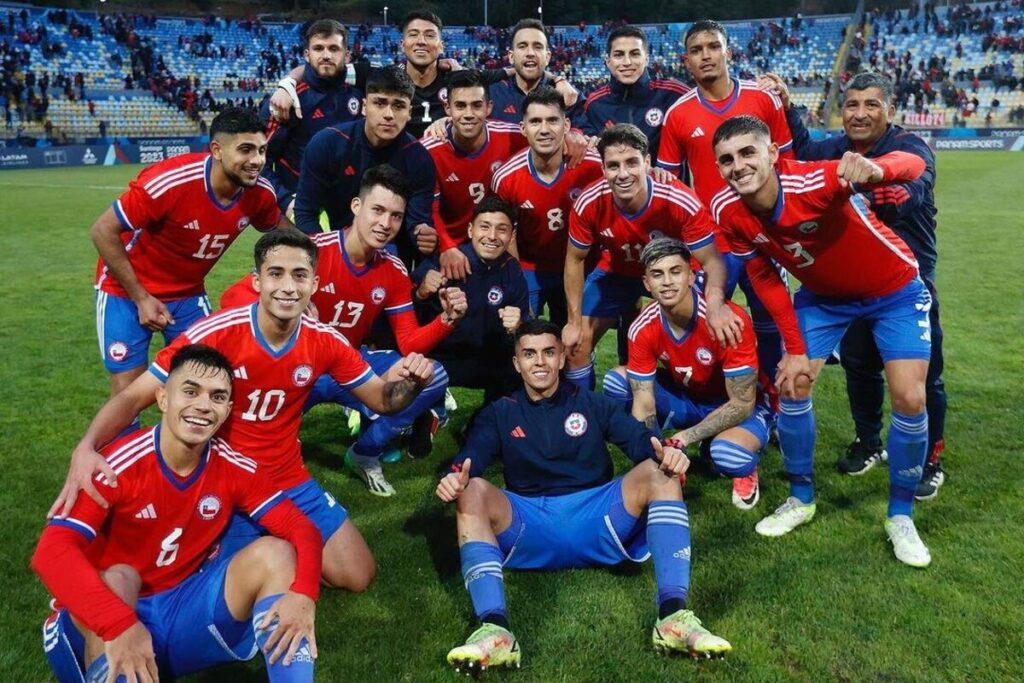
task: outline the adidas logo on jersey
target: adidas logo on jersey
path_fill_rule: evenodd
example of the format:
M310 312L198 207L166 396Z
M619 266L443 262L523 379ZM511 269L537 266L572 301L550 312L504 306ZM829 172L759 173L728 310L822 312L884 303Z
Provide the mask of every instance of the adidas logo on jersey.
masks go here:
M768 237L762 233L759 233L754 237L753 242L757 244L763 244L771 242Z
M535 208L531 201L527 198L520 206L520 208L527 209L531 209Z
M319 119L324 117L324 113L319 110L315 110L312 116L312 119Z
M151 502L137 512L134 516L137 519L157 519L157 514L154 506Z
M233 371L234 378L239 379L247 380L248 378L246 369L244 365L240 366Z
M705 134L701 127L698 126L691 134L691 138L703 137Z
M332 282L320 288L323 293L334 294L336 292L334 283Z
M457 174L453 172L445 179L447 183L448 182L459 182L460 178L456 175Z
M609 238L613 238L613 233L611 229L612 228L607 228L602 231L599 233L603 236Z
M200 230L200 225L198 219L194 219L188 223L184 227L184 229L189 230L193 230L197 231Z
M514 438L525 438L526 436L525 432L522 427L517 425L509 434Z

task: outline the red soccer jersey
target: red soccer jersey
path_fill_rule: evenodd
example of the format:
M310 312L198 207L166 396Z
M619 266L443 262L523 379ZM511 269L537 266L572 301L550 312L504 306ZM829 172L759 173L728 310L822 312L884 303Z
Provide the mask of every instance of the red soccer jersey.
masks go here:
M662 132L657 161L658 165L678 175L684 162L688 164L693 190L707 207L716 193L726 184L717 168L712 142L713 137L720 124L732 117L751 114L768 125L773 141L779 145L784 157L792 158L792 137L778 96L760 89L754 82L733 79L733 92L725 101L709 101L703 97L699 88L695 88L683 96L668 110Z
M262 337L257 322L257 304L218 312L198 322L157 354L149 370L162 381L166 381L171 359L179 348L192 343L200 343L213 347L226 356L234 370L234 400L231 414L218 433L233 447L255 459L275 484L286 490L304 482L310 478L301 457L301 446L298 436L303 408L316 379L323 374L329 374L345 388L357 387L374 376L373 371L342 335L304 314L291 339L280 350L274 351Z
M498 196L518 207L517 242L520 263L523 269L554 273L564 270L568 231L564 229L574 201L581 195L584 188L603 177L601 158L597 154L588 152L580 164L569 170L564 161L558 176L548 184L536 174L529 149L524 149L515 155L494 174L492 189Z
M255 287L255 273L248 273L239 280L225 290L222 294L219 301L219 309L224 309L250 305L259 301L259 294Z
M636 380L654 380L659 360L670 371L677 386L697 403L714 404L728 400L725 384L725 377L735 377L759 372L754 335L744 334L737 348L719 345L707 325L705 318L706 302L694 289L692 294L696 313L687 329L678 338L666 320L660 306L656 301L645 307L629 328L627 376ZM744 323L746 329L751 329L751 320L740 307L730 301L726 303Z
M610 185L603 178L585 189L574 204L570 220L569 239L577 248L588 249L595 243L601 248L601 257L596 267L615 274L639 278L644 274L639 258L643 247L654 238L665 236L681 239L693 251L712 244L715 238L715 227L709 213L689 188L676 180L667 186L648 177L648 202L640 211L632 215L627 214L615 204Z
M318 287L311 300L316 307L320 320L344 335L353 346L359 347L382 310L391 317L413 309L411 295L413 286L405 267L399 258L384 250L378 250L371 261L358 269L351 263L344 247L345 230L314 235L313 239L320 250L317 267Z
M229 522L235 508L257 519L285 499L278 485L274 485L255 461L233 450L222 438L214 437L196 468L187 478L178 477L165 463L159 449L160 427L140 430L104 448L102 452L117 476L117 487L109 487L102 476L96 476L96 485L110 506L103 509L87 495L80 496L70 514L65 519L53 519L50 524L74 528L92 542L85 554L95 569L102 570L116 564L128 564L138 571L142 580L141 595L149 595L174 587L193 574L207 557Z
M518 125L489 120L485 124L485 143L481 149L471 154L467 154L455 148L451 141L453 135L450 123L447 130L448 140L424 137L421 142L432 158L436 171L436 182L433 207L435 227L438 231L441 251L463 244L468 240L467 232L475 207L487 194L493 177L498 168L516 152L527 145Z
M713 215L729 241L732 253L749 260L759 252L774 259L797 277L808 290L820 296L857 300L887 295L900 289L918 275L917 261L905 242L874 215L863 199L840 185L837 172L840 161L803 162L780 159L778 166L780 190L772 216L758 216L751 211L732 188L728 187L717 194L710 205Z
M213 194L209 181L212 158L208 153L193 153L178 156L144 169L112 207L125 230L122 238L136 276L148 293L163 301L203 294L205 277L226 249L250 223L261 231L274 228L281 219L273 186L261 176L254 188L241 190L229 204L222 206ZM102 260L98 261L96 289L126 298L126 291L111 275Z

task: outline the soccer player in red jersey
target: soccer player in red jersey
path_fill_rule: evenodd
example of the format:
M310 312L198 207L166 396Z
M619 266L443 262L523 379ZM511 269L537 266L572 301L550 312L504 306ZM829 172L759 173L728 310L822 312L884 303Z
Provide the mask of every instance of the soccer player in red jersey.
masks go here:
M662 237L649 243L641 253L644 285L654 300L640 314L629 330L629 359L627 365L609 371L602 382L605 395L631 405L632 415L652 429L682 429L672 439L679 448L704 441L716 470L733 479L733 504L745 511L755 506L759 498L757 463L768 440L770 412L764 396L758 392L759 371L753 335L744 335L737 346L720 346L705 322L705 298L694 288L695 276L690 267L690 252L681 241ZM727 303L747 326L750 321L739 306Z
M97 470L110 479L117 478L113 470L94 452L154 401L155 391L166 381L171 357L178 347L191 343L204 343L225 354L234 369L236 400L220 435L234 448L255 459L271 478L317 525L324 543L323 580L330 585L356 591L365 590L376 571L371 553L343 507L311 478L303 463L298 436L302 412L317 377L328 373L376 413L393 414L406 407L432 378L432 364L418 354L409 354L391 371L388 382L378 377L340 333L304 314L316 284L317 248L308 237L293 229L280 229L263 236L254 248L260 301L250 306L222 311L199 322L159 353L148 371L102 407L73 453L67 483L50 512L68 511L82 488L98 502L104 501L90 479ZM224 538L226 547L241 547L260 535L262 530L248 519L237 515Z
M44 625L44 650L59 681L106 680L156 680L158 675L179 676L222 663L252 658L258 645L264 652L270 681L312 681L316 649L314 621L321 569L320 537L315 527L269 478L263 469L214 435L228 417L232 404L232 366L222 354L205 345L188 345L174 351L166 384L155 391L162 416L159 426L141 429L101 449L118 478L116 486L97 478L108 506L101 506L87 496L79 498L67 516L49 521L31 563L59 605ZM217 542L236 508L257 519L278 538L260 538L233 554L218 551Z
M468 260L458 247L468 241L467 231L475 207L487 193L496 170L516 152L527 145L518 125L489 120L493 106L485 82L477 70L467 70L452 73L445 108L450 120L443 138L427 134L421 141L433 160L436 172L436 183L434 199L434 224L439 236L442 274L451 279L463 280L467 276Z
M509 249L517 255L528 283L531 309L538 316L547 304L550 320L561 326L567 322L563 275L568 234L566 227L572 204L587 186L603 177L600 156L589 152L577 166L569 167L564 150L564 141L569 124L563 99L553 88L541 85L527 95L523 103L521 128L530 147L517 153L495 172L491 189L500 197L518 208L518 222L514 246Z
M256 113L228 107L212 121L210 152L181 155L144 169L120 198L97 219L90 231L100 257L96 283L96 314L101 354L111 378L111 392L116 394L144 372L152 333L161 330L167 343L211 311L204 287L205 276L238 235L251 224L260 230L270 230L283 221L271 185L262 175L267 145L262 123Z
M690 184L705 206L726 185L717 169L711 139L719 125L730 117L746 114L755 116L767 124L783 158L793 158L792 139L782 102L774 93L759 88L755 82L733 78L729 72L730 52L725 28L716 21L704 20L693 23L685 35L684 63L698 86L678 100L667 112L657 160L657 165L679 175L685 163L689 170ZM732 256L723 238L719 238L717 245L727 265L729 276L726 292L730 298L738 283L746 296L757 336L759 357L763 369L771 378L781 358L782 346L778 330L757 297L744 273L742 261Z
M890 455L890 497L885 528L899 560L916 568L929 565L931 558L911 519L915 489L921 477L928 437L924 387L930 353L930 296L919 277L917 261L907 244L873 214L859 192L888 183L914 180L926 169L922 157L900 151L869 159L850 151L839 161L799 162L779 159L779 151L763 121L747 115L727 120L713 138L719 170L730 185L716 196L710 208L729 240L733 253L746 261L747 273L784 336L786 351L775 378L781 394L778 430L792 496L756 527L763 536L780 536L811 519L815 513L813 475L815 424L811 400L812 384L851 322L869 320L884 364L893 409L887 449ZM799 276L802 286L792 303L771 258Z
M569 366L565 378L587 389L595 385L591 353L603 334L612 327L618 318L632 308L644 291L641 276L640 252L651 239L664 236L681 237L705 271L709 324L719 342L736 344L741 330L740 322L725 302L726 270L715 244L715 227L708 212L688 187L680 183L666 184L653 180L649 175L650 160L646 137L638 128L629 124L618 124L600 134L599 149L605 178L587 187L574 204L571 217L564 275L568 314L563 339L569 353ZM584 281L584 264L591 247L595 244L602 250L598 265Z

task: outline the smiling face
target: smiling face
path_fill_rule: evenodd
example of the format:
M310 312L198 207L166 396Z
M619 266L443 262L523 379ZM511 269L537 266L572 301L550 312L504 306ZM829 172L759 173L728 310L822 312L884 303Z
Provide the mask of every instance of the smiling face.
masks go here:
M216 162L220 164L226 177L236 186L250 188L255 186L266 162L267 141L264 133L239 133L235 134L221 133L215 136L210 145L211 154Z
M524 381L528 393L533 399L551 396L557 388L560 373L565 361L564 349L560 339L552 334L542 334L540 335L525 335L519 338L513 360L516 369Z
M522 28L513 36L513 40L509 55L509 59L518 76L529 83L535 83L541 79L550 60L550 52L545 34L540 30L533 28Z
M436 62L444 48L440 28L431 22L421 19L414 19L407 25L401 39L401 47L408 61L415 66L422 68Z
M304 53L305 60L314 67L318 76L325 79L333 79L344 70L347 57L347 52L343 35L337 33L328 35L324 34L316 35L311 38L308 46Z
M445 105L446 112L452 119L452 125L457 135L464 140L475 141L483 135L486 119L490 116L493 106L483 86L454 88L450 90L448 99Z
M769 186L775 177L773 169L779 155L778 146L761 135L750 133L732 137L721 141L715 146L716 162L721 175L735 191L745 198L752 198Z
M501 211L479 213L473 220L469 229L469 236L474 250L478 257L486 261L491 261L498 258L507 251L509 245L515 233L512 222L506 214Z
M895 114L895 106L887 103L883 91L877 87L870 87L863 90L848 89L845 94L842 114L844 130L850 139L859 147L869 147L884 135Z
M624 85L631 85L641 78L648 65L648 55L642 40L636 37L623 37L613 40L608 54L605 61L608 69L614 79Z
M395 237L402 226L405 214L406 202L402 197L381 185L374 185L363 197L358 196L352 199L351 208L354 214L352 228L359 243L372 250L382 249Z
M615 144L606 148L602 154L603 175L611 187L614 199L621 206L636 209L647 200L647 177L650 161L649 155L645 156L636 148L623 144Z
M644 285L654 300L666 309L670 309L688 295L694 283L694 275L687 260L677 254L657 260L646 267L643 279Z
M306 251L297 247L281 245L268 250L257 274L254 279L255 286L260 295L259 305L271 318L280 323L286 323L297 319L306 311L311 297L316 288L318 280L315 274L315 267Z
M720 79L727 79L730 54L723 35L717 31L701 31L691 36L686 43L686 51L684 57L685 64L692 77L703 86L708 87Z
M554 105L534 103L529 105L523 116L522 130L531 149L541 156L548 157L562 149L568 122L562 109Z
M183 364L170 374L165 385L157 390L157 402L163 414L161 424L163 429L169 431L176 440L189 447L201 446L211 439L229 415L231 407L232 378L221 368L207 366L190 360Z

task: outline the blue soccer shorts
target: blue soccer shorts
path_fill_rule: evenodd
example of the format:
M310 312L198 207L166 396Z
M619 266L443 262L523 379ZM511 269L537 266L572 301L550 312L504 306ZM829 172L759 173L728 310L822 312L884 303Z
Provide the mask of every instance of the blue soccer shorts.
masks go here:
M199 570L176 587L140 599L136 607L139 618L151 635L157 664L161 672L181 676L220 664L251 659L258 651L252 626L248 621L238 621L229 613L224 596L226 576L232 556L221 551L217 556L207 561ZM44 650L58 681L84 681L84 639L73 623L67 610L63 609L47 619L43 626Z
M626 511L623 500L621 477L601 486L561 496L527 497L503 490L513 509L513 524L498 536L499 547L505 556L504 566L511 569L548 570L579 567L616 565L624 561L644 562L649 555L646 544L646 517L635 518Z
M637 302L646 292L641 278L618 275L598 268L592 271L585 281L582 305L582 314L587 317L616 319L634 310Z
M131 299L97 290L96 301L96 320L98 340L102 359L107 370L111 373L120 373L148 364L148 352L153 332L139 324L137 307ZM169 344L194 323L210 314L212 309L208 297L203 295L162 302L168 307L175 322L163 330L164 344Z
M874 339L884 362L899 360L929 360L931 353L931 332L929 314L932 303L931 296L921 279L916 278L899 290L886 296L851 301L817 296L803 287L795 294L794 302L799 324L808 349L808 357L812 359L828 358L838 346L848 327L854 320L866 320L871 323Z
M344 523L349 516L345 507L339 503L333 495L327 492L312 478L305 482L284 491L285 495L310 519L320 532L324 546L330 538ZM221 539L221 553L232 555L258 538L269 534L265 528L246 515L235 512Z

